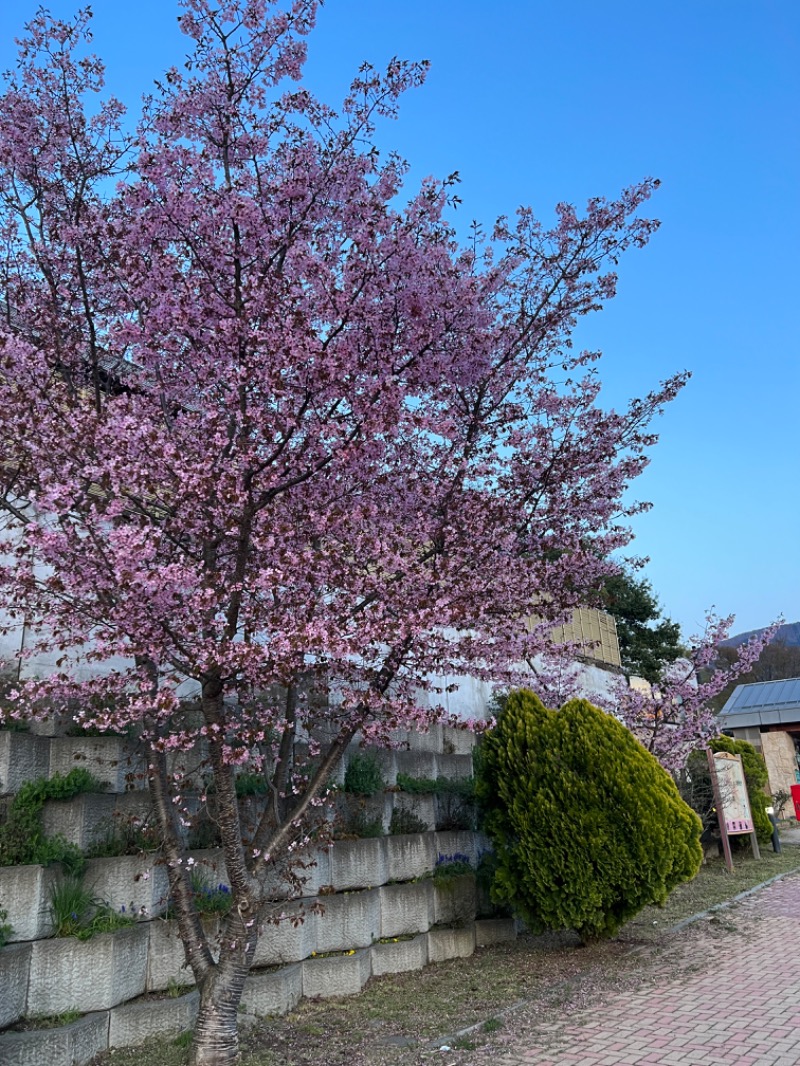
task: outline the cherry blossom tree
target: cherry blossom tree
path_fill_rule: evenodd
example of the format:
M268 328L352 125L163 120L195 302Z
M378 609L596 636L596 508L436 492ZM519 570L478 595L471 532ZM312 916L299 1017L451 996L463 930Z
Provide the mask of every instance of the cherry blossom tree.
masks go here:
M59 653L59 668L39 678L32 669L10 695L10 714L25 718L65 709L99 730L134 730L144 748L181 935L201 996L192 1056L195 1065L232 1063L237 1057L236 1012L276 866L302 854L334 768L352 741L389 742L394 729L424 729L444 716L432 676L460 674L508 685L522 680L517 665L546 648L550 631L606 572L609 553L629 542L627 488L647 463L652 419L686 382L680 373L619 412L599 406L598 353L574 350L569 339L577 320L615 294L615 263L626 249L645 245L657 224L636 214L658 183L648 179L612 201L592 199L583 215L564 203L548 229L526 208L462 246L448 220L455 176L405 193L406 164L375 147L375 123L394 115L400 95L423 81L426 65L393 61L382 74L364 65L338 113L313 97L299 82L315 1L182 0L180 25L191 45L187 62L168 71L134 123L116 99L102 100L103 65L86 52L89 10L64 23L41 11L29 26L0 105L0 437L3 441L0 589L12 624L29 627L24 656ZM181 815L189 782L173 770L198 743L205 746L232 904L218 945L211 945L194 908ZM242 768L265 775L270 796L255 827L241 820L234 781Z
M739 646L732 657L720 661L720 644L729 637L735 616L720 617L712 611L708 612L703 633L691 637L685 656L664 665L659 680L654 683L626 675L610 675L603 689L586 692L590 686L576 661L581 649L564 645L546 649L527 664L535 678L535 689L554 708L573 698L589 698L595 704L621 720L666 769L675 774L683 770L692 752L706 749L710 740L719 735L715 697L735 679L748 673L778 629L780 619Z
M610 698L600 698L605 708L618 716L623 722L659 760L665 768L673 772L682 771L691 752L706 748L709 740L720 733L712 700L733 678L747 673L775 632L778 622L738 648L736 659L727 669L718 664L720 643L728 637L735 617L722 618L709 611L703 633L692 638L687 657L670 664L660 681L651 686L638 688L623 684L616 685Z

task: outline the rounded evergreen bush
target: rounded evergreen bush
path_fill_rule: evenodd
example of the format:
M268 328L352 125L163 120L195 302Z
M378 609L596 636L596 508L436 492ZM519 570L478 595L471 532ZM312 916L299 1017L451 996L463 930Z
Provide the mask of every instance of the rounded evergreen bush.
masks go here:
M673 779L619 721L583 700L572 700L559 711L548 710L532 692L519 689L503 699L496 727L484 736L479 758L476 790L498 861L491 890L494 902L511 906L535 933L548 929L574 929L585 942L613 934L647 904L661 904L676 885L693 877L701 864L700 820L680 797Z

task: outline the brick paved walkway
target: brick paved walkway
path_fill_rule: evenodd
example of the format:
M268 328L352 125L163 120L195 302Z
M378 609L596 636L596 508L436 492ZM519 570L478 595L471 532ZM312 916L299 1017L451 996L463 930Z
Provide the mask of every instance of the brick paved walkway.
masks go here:
M699 972L676 980L667 979L640 992L615 995L601 1007L573 1016L566 1024L541 1026L540 1048L508 1054L497 1060L497 1066L645 1066L798 1066L800 1062L800 877L796 876L775 883L728 913L733 920L749 919L745 935L732 934L729 940L710 940L710 956Z

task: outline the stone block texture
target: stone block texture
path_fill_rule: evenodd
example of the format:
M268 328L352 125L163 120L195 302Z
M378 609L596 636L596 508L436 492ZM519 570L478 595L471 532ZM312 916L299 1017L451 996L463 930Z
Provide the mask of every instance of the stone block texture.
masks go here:
M0 867L0 905L7 913L7 923L11 925L12 931L9 938L11 942L34 940L50 936L52 932L52 921L49 909L49 892L56 875L55 869L36 865Z
M428 937L423 933L411 939L385 943L377 943L372 946L372 975L379 976L384 974L404 972L421 969L428 963Z
M387 885L380 889L381 915L380 937L393 937L416 933L425 933L434 923L433 885L430 880L416 882Z
M119 1048L141 1044L151 1036L180 1032L193 1028L199 1004L199 992L193 991L180 997L161 1000L151 999L124 1004L111 1009L108 1039L109 1047Z
M126 856L89 860L84 880L91 889L96 898L103 900L116 911L121 911L139 919L158 917L164 913L167 907L169 892L168 876L166 866L159 862L158 856L145 854L137 856Z
M253 972L248 976L241 1002L248 1012L261 1016L279 1015L286 1013L298 1004L303 994L303 964L295 963L270 972Z
M309 998L330 998L358 994L371 976L371 949L362 949L351 954L308 959L303 962L303 995Z
M186 963L184 948L178 932L177 921L156 920L145 925L148 935L146 990L150 992L166 990L172 982L182 985L191 985L195 984L193 973ZM203 919L203 924L210 942L212 953L216 958L218 938L218 920L211 918Z
M387 854L391 839L376 838L351 841L339 841L332 847L330 857L330 882L336 892L381 885L391 878Z
M381 889L373 889L327 896L320 903L324 911L316 917L316 946L313 950L318 953L367 947L381 936Z
M388 863L388 875L383 882L412 880L432 872L437 859L436 842L434 838L439 834L419 834L399 835L388 838L386 842Z
M98 1054L108 1048L109 1015L107 1011L89 1014L68 1025L56 1028L29 1032L0 1034L0 1063L4 1066L85 1066Z
M15 793L23 783L48 775L49 763L49 739L25 732L6 730L0 730L0 795Z
M449 959L468 957L474 953L475 947L475 933L474 922L462 929L439 928L430 930L427 935L428 941L428 956L431 963L445 961Z
M53 737L50 743L50 776L57 772L65 775L76 767L84 768L105 785L109 792L121 793L131 789L141 789L146 787L145 766L144 760L134 752L124 738L110 736L88 737L65 737Z
M30 977L26 1013L32 1015L52 1015L75 1009L84 1012L107 1009L141 994L145 991L148 948L148 929L144 926L138 926L98 935L84 942L71 937L36 941L32 945Z
M284 904L276 904L268 909L263 917L253 963L253 967L262 967L300 961L316 950L318 914L310 909L310 905L299 901Z
M0 950L0 1029L13 1024L26 1014L26 1009L30 970L31 944L8 944Z

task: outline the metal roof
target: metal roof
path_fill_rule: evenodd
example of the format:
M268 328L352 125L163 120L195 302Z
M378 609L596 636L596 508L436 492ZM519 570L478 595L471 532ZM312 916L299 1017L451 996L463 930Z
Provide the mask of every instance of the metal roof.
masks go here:
M800 725L800 677L782 680L742 685L738 685L720 712L719 719L723 728L740 728L748 726L783 724L793 724Z

